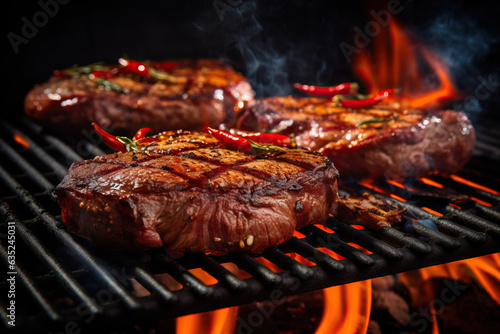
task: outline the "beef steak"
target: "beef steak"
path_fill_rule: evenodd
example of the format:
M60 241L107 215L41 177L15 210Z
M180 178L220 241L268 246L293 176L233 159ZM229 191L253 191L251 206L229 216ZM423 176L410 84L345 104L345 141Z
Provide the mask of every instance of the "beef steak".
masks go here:
M475 143L475 132L465 114L449 110L439 111L432 113L417 109L404 110L393 104L380 105L367 109L347 109L339 106L336 102L323 99L287 96L264 98L256 101L254 105L246 110L238 120L237 125L238 130L255 131L266 131L285 134L294 134L297 144L325 154L335 165L340 173L341 178L360 177L378 178L382 176L391 177L396 176L413 177L435 172L448 173L461 169L471 156Z
M170 249L192 252L207 252L218 254L236 251L261 252L268 248L285 242L292 237L294 230L309 224L323 223L327 218L337 197L337 171L331 162L323 155L306 149L288 149L263 157L258 157L227 148L209 134L184 131L164 132L155 136L159 141L145 148L143 152L118 153L100 156L93 159L74 163L66 176L55 191L62 210L62 219L69 229L105 247L126 250L166 247Z
M150 127L156 132L181 129L190 130L198 130L204 125L218 127L220 123L230 123L234 121L236 112L253 101L253 92L247 80L229 65L217 59L209 59L175 61L176 67L159 71L167 76L167 80L157 80L151 77L145 78L119 71L118 64L106 67L113 75L105 80L93 77L88 72L97 67L89 65L78 72L70 69L63 73L71 73L71 75L54 75L47 82L35 86L25 97L25 111L27 115L48 128L68 134L77 135L83 131L91 129L90 125L93 121L116 133L129 135L140 127Z

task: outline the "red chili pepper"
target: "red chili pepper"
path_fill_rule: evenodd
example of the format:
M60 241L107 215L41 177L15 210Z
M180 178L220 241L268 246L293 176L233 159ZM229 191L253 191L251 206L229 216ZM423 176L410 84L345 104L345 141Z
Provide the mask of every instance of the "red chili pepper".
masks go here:
M371 97L366 99L358 100L348 100L340 97L340 101L343 107L348 108L355 109L368 108L373 106L377 104L387 97L391 94L395 93L398 90L394 89L386 89L376 93Z
M359 86L357 83L343 83L336 86L328 86L328 87L308 85L304 85L297 83L293 87L305 93L310 96L321 97L325 97L329 98L339 94L350 95L356 94L358 92Z
M146 135L148 133L153 133L153 130L150 128L145 127L138 130L132 139L134 140L143 139Z
M101 78L108 79L112 77L113 77L113 73L112 73L108 71L96 70L97 71L93 71L91 75L92 75L96 78Z
M94 122L93 121L92 125L98 134L105 144L111 148L116 151L119 151L124 153L128 151L125 145L121 142L114 136L105 131L101 128Z
M242 137L234 135L228 132L221 130L216 130L212 128L208 127L207 131L220 141L226 146L230 148L236 149L243 152L255 155L263 155L276 152L277 151L281 151L285 150L282 147L269 145L260 145L253 142L252 141Z
M145 64L141 62L133 60L128 60L123 58L119 58L118 63L123 66L122 68L125 72L133 74L142 77L140 78L145 78L149 76L149 67Z
M164 62L153 62L152 65L155 69L163 71L169 71L179 67L179 63L174 61L166 61Z
M64 70L59 70L57 69L53 71L53 76L60 77L69 77L70 75Z
M280 134L267 133L255 132L242 132L238 134L243 137L259 143L266 144L273 144L281 146L290 147L295 146L294 140L288 136Z
M374 96L382 96L386 97L390 95L398 92L399 90L400 89L391 88L389 89L382 90L374 94Z
M138 143L143 144L147 144L160 141L158 138L152 137L143 137L145 138L140 138L136 140Z
M230 133L222 130L218 130L208 127L207 131L226 146L230 148L236 149L240 151L248 153L252 153L252 142L242 137L237 136Z

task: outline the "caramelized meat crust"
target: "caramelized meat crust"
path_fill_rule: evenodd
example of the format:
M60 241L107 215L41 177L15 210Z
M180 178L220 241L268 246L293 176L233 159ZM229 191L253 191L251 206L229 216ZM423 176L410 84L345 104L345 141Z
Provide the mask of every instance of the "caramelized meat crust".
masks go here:
M432 113L419 109L405 110L393 105L381 105L368 109L347 109L339 106L334 102L327 102L323 99L287 96L265 98L259 100L240 117L237 124L237 129L251 131L267 131L286 134L294 134L297 144L325 154L335 165L342 177L366 177L377 178L383 176L390 177L394 176L413 177L431 173L448 173L460 170L471 157L475 143L475 132L465 114L449 110L439 111Z
M287 149L266 157L259 157L228 149L210 135L194 132L179 131L175 132L164 132L156 136L160 141L145 148L148 154L129 152L99 156L93 159L74 163L67 175L55 191L62 209L62 219L70 230L108 248L127 250L166 247L174 250L220 254L237 251L260 252L289 240L295 230L309 224L322 223L326 220L337 198L337 171L331 162L321 154L305 149Z
M150 127L156 132L181 129L190 130L199 130L205 125L217 127L222 123L233 123L236 115L244 106L253 102L253 92L247 80L229 65L217 59L185 60L177 60L178 66L167 71L171 81L165 80L142 79L132 75L119 72L107 80L121 88L128 90L128 94L107 88L90 79L88 75L75 77L67 76L53 76L45 83L35 86L27 95L24 102L25 114L48 128L76 136L91 129L90 122L95 122L104 128L113 129L113 133L130 135L140 127Z

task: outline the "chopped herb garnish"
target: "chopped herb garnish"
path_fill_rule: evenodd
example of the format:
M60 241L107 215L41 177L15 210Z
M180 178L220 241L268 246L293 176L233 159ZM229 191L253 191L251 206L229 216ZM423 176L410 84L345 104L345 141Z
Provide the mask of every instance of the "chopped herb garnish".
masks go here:
M360 127L364 125L378 123L389 122L393 120L393 118L391 117L389 118L373 118L359 122L357 125L357 127Z
M129 90L114 83L108 80L102 78L96 77L92 80L94 81L98 84L102 86L105 90L112 91L125 94L130 94L130 90Z

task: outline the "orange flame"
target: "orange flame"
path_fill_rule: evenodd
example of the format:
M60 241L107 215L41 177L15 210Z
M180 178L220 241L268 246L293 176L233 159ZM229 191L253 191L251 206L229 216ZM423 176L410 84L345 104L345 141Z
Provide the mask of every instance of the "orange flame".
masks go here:
M367 93L373 93L388 88L402 88L398 101L402 108L426 108L439 107L446 101L460 97L453 84L452 78L444 61L438 56L410 35L392 19L386 30L382 30L372 41L373 50L363 49L354 60L353 69L356 74L367 86ZM315 334L336 333L366 333L371 311L371 279L349 284L331 287L323 290L325 299L323 316ZM415 288L417 279L423 280L433 277L446 277L462 281L466 277L480 281L496 302L500 304L500 255L495 254L487 256L399 274L412 291L415 299L422 298L422 292ZM233 333L236 327L238 306L209 312L181 317L177 319L177 333ZM368 188L404 201L404 199L376 186L372 180L361 180L360 184ZM496 194L494 190L466 181L454 174L451 179ZM265 259L261 257L255 259L278 273L284 271ZM443 185L428 178L421 178L422 183L442 189ZM311 266L315 265L297 254L288 254L301 263ZM326 248L318 249L341 261L345 258ZM388 183L405 190L404 184L391 179ZM336 233L323 225L314 225L328 233ZM439 216L443 214L426 207L422 209ZM438 333L437 321L433 321L433 333ZM295 232L294 236L300 239L306 237L299 232ZM427 79L433 79L434 84L429 85ZM352 247L358 247L370 253L352 242Z
M454 87L450 74L444 61L430 50L408 34L393 18L387 28L373 38L373 50L363 49L354 59L353 69L356 74L367 86L368 93L372 93L389 88L401 88L402 92L399 101L403 108L420 108L438 106L448 100L453 99L459 96ZM428 87L428 80L423 80L431 77L435 76L437 87ZM427 74L423 73L427 66Z
M443 290L440 296L434 295L432 286L423 284L433 278L446 278L451 279L462 284L470 284L475 281L483 288L498 305L500 305L500 254L494 254L440 265L402 273L399 274L400 279L409 287L414 306L426 309L432 317L432 333L439 334L439 328L436 316L439 310L434 310L435 306L448 303L460 297L461 290L457 288L451 288L447 291ZM421 290L422 285L427 290L425 291Z
M213 311L188 315L176 318L176 332L180 334L191 333L195 334L200 333L214 334L227 333L234 333L236 328L236 323L238 311L238 306L225 308ZM217 283L217 279L216 279L202 269L196 268L189 271L207 285L212 285Z
M316 331L316 334L345 333L359 334L367 332L371 309L371 280L357 282L324 289L325 306L322 319Z

